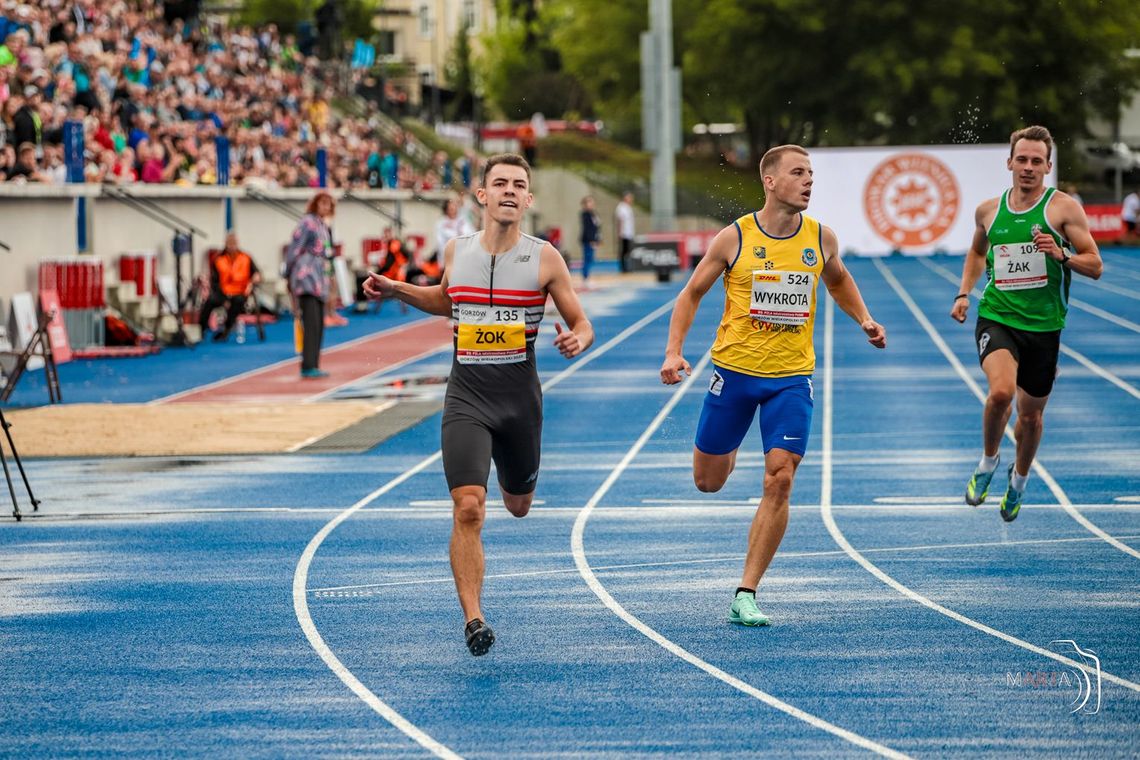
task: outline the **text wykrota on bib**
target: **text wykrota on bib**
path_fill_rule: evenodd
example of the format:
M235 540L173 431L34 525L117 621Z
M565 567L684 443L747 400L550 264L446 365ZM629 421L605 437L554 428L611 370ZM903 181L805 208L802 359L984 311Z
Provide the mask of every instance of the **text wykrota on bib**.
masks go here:
M993 249L995 287L1002 291L1021 290L1044 287L1048 282L1045 256L1033 242L995 245Z
M503 364L524 361L526 357L526 340L524 316L522 308L505 308L477 305L462 305L459 310L456 356L460 364Z
M802 272L773 271L753 270L750 315L754 319L774 324L795 325L804 325L810 317L811 300L814 287L814 274Z

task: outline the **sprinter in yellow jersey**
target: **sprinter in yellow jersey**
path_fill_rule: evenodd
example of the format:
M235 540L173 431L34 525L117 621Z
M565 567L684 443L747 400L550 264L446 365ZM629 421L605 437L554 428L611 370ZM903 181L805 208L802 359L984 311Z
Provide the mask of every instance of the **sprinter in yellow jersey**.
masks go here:
M700 301L718 277L724 277L725 309L712 351L713 371L696 435L693 470L696 487L703 492L718 492L734 469L736 454L759 407L765 466L762 498L751 524L743 573L730 610L729 621L746 625L767 625L770 619L756 607L755 592L784 535L789 516L789 501L796 469L806 450L813 408L812 374L815 363L813 336L819 278L840 307L859 324L874 347L886 347L885 329L871 318L856 284L839 257L837 238L833 231L805 214L813 182L809 153L798 145L783 145L767 151L759 166L766 193L764 208L739 219L718 233L675 304L661 377L664 384L676 384L692 369L683 356L683 345Z

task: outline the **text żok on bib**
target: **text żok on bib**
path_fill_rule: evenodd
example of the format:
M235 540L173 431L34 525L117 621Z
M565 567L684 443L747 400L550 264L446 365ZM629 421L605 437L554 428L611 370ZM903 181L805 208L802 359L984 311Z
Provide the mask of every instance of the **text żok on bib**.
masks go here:
M459 318L456 356L460 364L502 364L519 362L526 360L526 341L524 315L523 309L515 307L504 308L479 305L464 305L459 308Z

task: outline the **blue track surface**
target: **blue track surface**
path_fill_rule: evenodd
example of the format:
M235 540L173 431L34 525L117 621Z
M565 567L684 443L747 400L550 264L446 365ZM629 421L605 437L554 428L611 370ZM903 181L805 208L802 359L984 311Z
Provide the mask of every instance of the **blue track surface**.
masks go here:
M486 658L468 656L447 560L450 509L438 459L407 475L439 448L438 416L361 455L39 461L26 463L42 507L37 518L0 525L0 642L4 656L2 756L255 756L720 756L759 753L842 756L863 754L1134 757L1140 754L1140 556L1140 503L1140 331L1140 260L1135 254L1106 250L1102 284L1075 278L1073 299L1116 320L1073 306L1039 461L1058 489L1033 474L1026 508L1012 525L1001 522L994 503L974 510L960 504L965 481L979 456L981 405L966 379L986 387L973 352L971 327L948 318L961 258L848 260L872 312L889 329L889 350L875 352L841 312L829 334L823 308L817 326L816 409L809 452L798 474L789 529L759 594L771 628L743 629L725 622L761 480L761 444L754 429L742 448L737 470L720 494L699 494L691 483L691 446L708 370L684 391L662 386L657 377L668 327L667 307L681 283L584 298L599 335L591 360L566 363L540 336L539 366L548 385L539 505L522 521L493 506L483 534L488 563L483 606L500 639ZM123 362L78 363L61 369L68 399L144 401L273 361L289 347L273 340ZM1101 659L1100 711L1071 714L1080 671L1041 652L1076 656L1067 639ZM722 304L715 288L697 316L685 354L695 366L710 343ZM404 320L393 310L353 322L354 337ZM447 358L434 355L400 372L446 372Z

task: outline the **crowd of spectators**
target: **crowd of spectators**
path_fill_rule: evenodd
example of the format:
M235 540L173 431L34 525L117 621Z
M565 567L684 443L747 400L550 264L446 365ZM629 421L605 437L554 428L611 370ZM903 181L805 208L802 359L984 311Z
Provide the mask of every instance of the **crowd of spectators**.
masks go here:
M97 183L172 183L185 186L218 184L217 136L229 137L230 184L263 187L317 187L317 150L327 149L328 186L347 188L379 187L424 189L457 186L472 173L469 168L452 172L453 164L445 160L447 183L441 167L416 173L402 157L406 133L398 133L391 142L381 141L375 119L337 117L326 97L332 72L314 56L304 56L295 39L272 25L259 29L174 17L156 0L39 0L36 5L0 0L0 181L59 183L66 181L62 127L67 120L83 121L85 140L85 180Z

